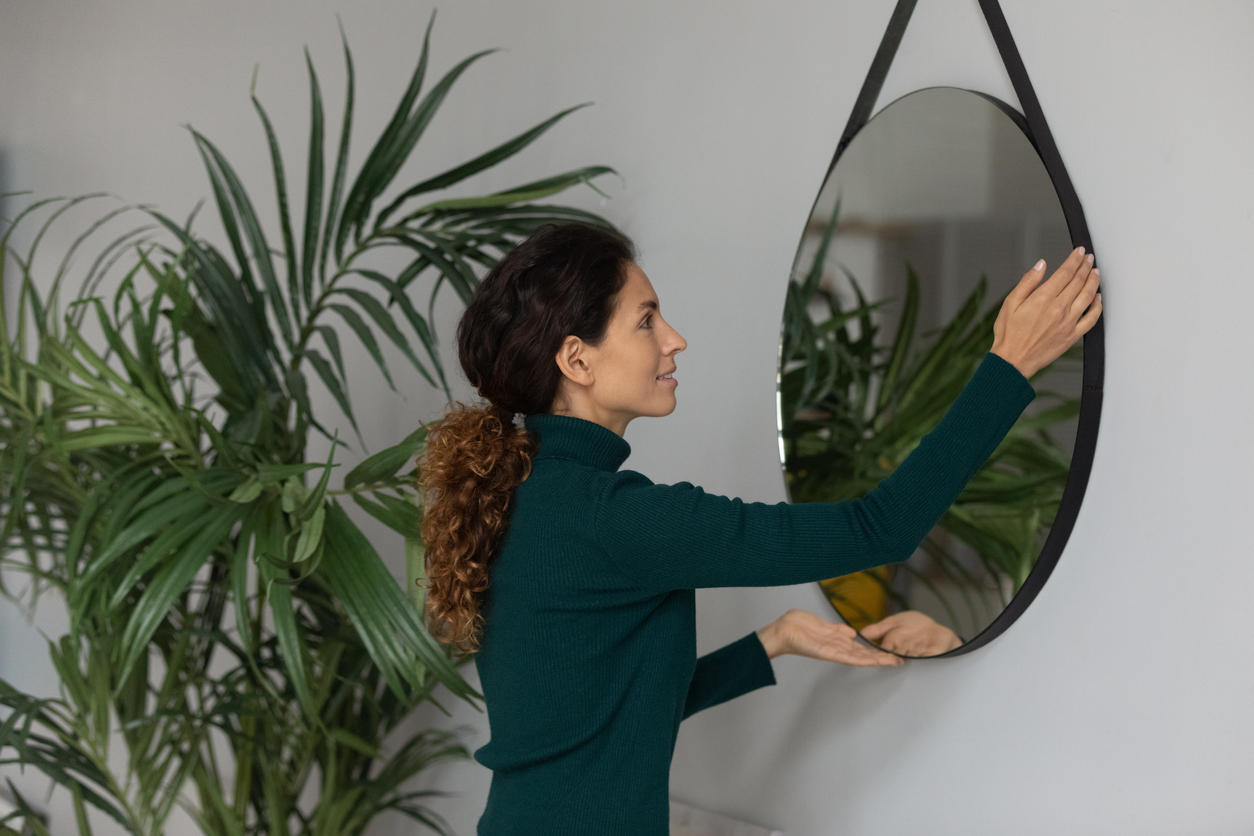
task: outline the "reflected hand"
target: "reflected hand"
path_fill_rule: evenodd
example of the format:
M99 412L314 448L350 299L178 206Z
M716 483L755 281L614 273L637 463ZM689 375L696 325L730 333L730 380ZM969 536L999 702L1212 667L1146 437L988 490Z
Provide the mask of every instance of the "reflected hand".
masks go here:
M961 646L962 642L952 630L939 624L921 612L911 610L897 613L864 628L860 633L864 638L877 644L886 650L908 656L931 656L941 654Z
M893 666L905 664L900 658L866 646L858 641L856 631L848 625L829 622L805 610L790 609L778 619L757 632L770 658L787 653L854 666Z
M1028 378L1055 360L1092 328L1103 310L1098 287L1101 272L1093 266L1093 255L1085 255L1082 247L1077 247L1047 281L1041 282L1045 269L1043 260L1025 275L1005 299L994 324L994 340L992 352L1009 362Z

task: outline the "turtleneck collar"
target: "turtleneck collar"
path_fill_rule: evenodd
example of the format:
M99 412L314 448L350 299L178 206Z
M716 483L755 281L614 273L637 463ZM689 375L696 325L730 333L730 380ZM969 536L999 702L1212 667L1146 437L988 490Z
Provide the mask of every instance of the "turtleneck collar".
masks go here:
M540 436L540 445L536 458L563 458L606 471L615 472L629 456L631 449L627 441L612 431L592 421L571 416L548 414L536 414L524 417L524 427Z

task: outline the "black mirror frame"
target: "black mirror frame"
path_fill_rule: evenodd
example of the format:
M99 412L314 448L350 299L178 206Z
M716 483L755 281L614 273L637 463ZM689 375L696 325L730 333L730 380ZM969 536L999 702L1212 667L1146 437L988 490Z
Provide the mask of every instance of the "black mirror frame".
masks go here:
M933 659L955 657L983 647L1008 629L1036 598L1056 565L1074 528L1089 480L1099 428L1104 382L1104 313L1083 338L1083 373L1080 412L1070 467L1055 520L1039 556L1025 582L1007 606L984 630L955 650L929 657L907 657ZM1004 16L997 0L978 0L1024 113L992 96L976 91L968 91L987 99L1014 121L1032 144L1045 167L1059 199L1067 224L1073 247L1083 246L1087 252L1094 252L1084 212L1059 153ZM852 139L867 123L918 0L899 0L819 189L819 193ZM783 338L782 327L777 364L777 427L781 474L785 474L780 395ZM785 494L792 500L785 477Z

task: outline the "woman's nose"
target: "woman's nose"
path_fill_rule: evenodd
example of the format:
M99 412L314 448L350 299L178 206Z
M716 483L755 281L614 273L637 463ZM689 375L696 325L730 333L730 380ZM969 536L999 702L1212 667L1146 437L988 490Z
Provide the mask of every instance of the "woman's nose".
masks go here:
M687 348L687 341L676 331L672 330L671 353L678 353Z
M662 319L659 314L659 319L666 329L667 334L664 344L664 354L668 355L682 351L687 347L687 342L669 323Z

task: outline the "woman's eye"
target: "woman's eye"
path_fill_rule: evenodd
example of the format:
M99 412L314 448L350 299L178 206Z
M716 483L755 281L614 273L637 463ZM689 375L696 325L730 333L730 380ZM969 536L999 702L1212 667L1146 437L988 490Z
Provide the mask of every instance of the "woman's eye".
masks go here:
M644 319L642 323L642 327L651 328L651 321L652 317L649 316Z

